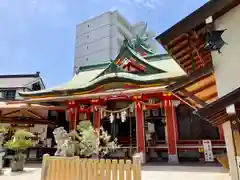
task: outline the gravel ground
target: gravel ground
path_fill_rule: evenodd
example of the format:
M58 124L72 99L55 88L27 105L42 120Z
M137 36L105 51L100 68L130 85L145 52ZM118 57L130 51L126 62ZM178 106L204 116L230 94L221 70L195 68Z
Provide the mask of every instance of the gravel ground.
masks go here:
M230 178L227 171L221 167L215 166L207 166L193 165L195 166L185 165L174 166L166 165L157 165L159 166L153 165L143 166L142 177L142 179L145 180L191 180L230 180ZM3 171L5 172L3 176L0 176L0 180L40 180L41 170L41 165L33 164L31 165L27 165L25 169L25 172L19 173L11 173L8 168Z

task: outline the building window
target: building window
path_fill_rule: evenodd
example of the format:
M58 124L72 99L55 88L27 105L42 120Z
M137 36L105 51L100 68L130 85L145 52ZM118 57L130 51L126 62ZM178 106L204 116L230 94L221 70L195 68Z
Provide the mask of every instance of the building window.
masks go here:
M88 25L88 29L90 27L89 23Z
M86 58L86 61L88 61L88 58Z
M16 94L16 90L5 90L3 91L2 92L2 96L4 99L8 99L11 100L15 99Z
M87 35L87 39L89 39L89 35Z
M86 48L88 49L88 45Z

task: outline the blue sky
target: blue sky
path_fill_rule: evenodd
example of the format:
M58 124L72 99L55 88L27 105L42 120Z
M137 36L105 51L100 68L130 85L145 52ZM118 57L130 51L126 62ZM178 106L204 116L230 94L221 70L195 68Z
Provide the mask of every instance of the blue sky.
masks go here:
M0 74L34 73L39 70L47 87L58 85L70 80L72 76L74 56L75 34L76 24L109 10L119 10L121 14L125 16L129 21L133 23L137 21L147 21L149 29L161 33L197 8L204 4L208 0L117 0L0 0L0 60L1 64L0 69Z

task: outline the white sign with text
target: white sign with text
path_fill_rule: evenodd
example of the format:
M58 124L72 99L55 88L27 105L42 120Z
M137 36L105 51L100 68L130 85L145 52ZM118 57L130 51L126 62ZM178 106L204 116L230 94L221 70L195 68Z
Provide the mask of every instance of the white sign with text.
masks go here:
M212 149L211 140L203 140L203 145L204 153L205 161L208 162L213 162L214 160L213 152Z

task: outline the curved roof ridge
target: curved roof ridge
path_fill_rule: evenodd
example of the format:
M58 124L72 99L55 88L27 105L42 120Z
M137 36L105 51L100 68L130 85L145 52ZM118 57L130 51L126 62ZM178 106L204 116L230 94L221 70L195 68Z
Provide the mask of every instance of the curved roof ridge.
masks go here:
M137 58L144 64L158 71L159 72L163 72L161 73L167 72L163 70L152 65L143 57L137 53L136 54L136 50L135 52L131 47L127 46L127 47L130 52L131 54L132 52L132 56L133 55Z
M141 49L142 48L148 52L153 54L151 55L153 55L157 54L149 48L146 47L141 44L140 47L141 45Z
M140 76L135 74L131 74L126 72L117 72L119 73L114 73L106 74L95 79L85 84L83 84L74 88L75 87L71 87L69 90L69 87L65 88L56 89L56 91L62 91L73 90L85 88L93 85L97 83L105 80L109 78L113 78L117 77L118 78L131 79L137 81L143 82L147 81L151 81L161 79L167 79L176 77L176 74L172 74L172 76L171 77L167 76L170 74L168 73L150 74L151 75ZM182 74L179 74L179 76L182 76ZM161 76L163 77L160 77Z
M116 73L112 73L106 74L95 79L91 81L89 81L83 84L73 84L70 86L56 88L51 90L50 92L58 92L62 91L63 92L71 90L72 91L76 90L83 89L90 87L97 83L107 81L105 80L110 79L119 78L120 80L124 80L136 81L141 82L145 84L147 82L149 83L160 80L166 81L170 79L178 78L182 76L182 74L172 73L163 73L153 74L142 76L140 76L136 74L132 74L125 72L120 72ZM34 91L36 92L28 92L20 93L23 95L40 94L41 92L37 91L39 92Z
M91 80L91 81L98 78L99 77L106 74L110 74L112 70L116 70L115 71L114 73L123 72L125 72L125 70L113 61L111 61L107 68L104 69L106 70L104 70L100 73L94 78ZM110 70L110 72L107 71Z

